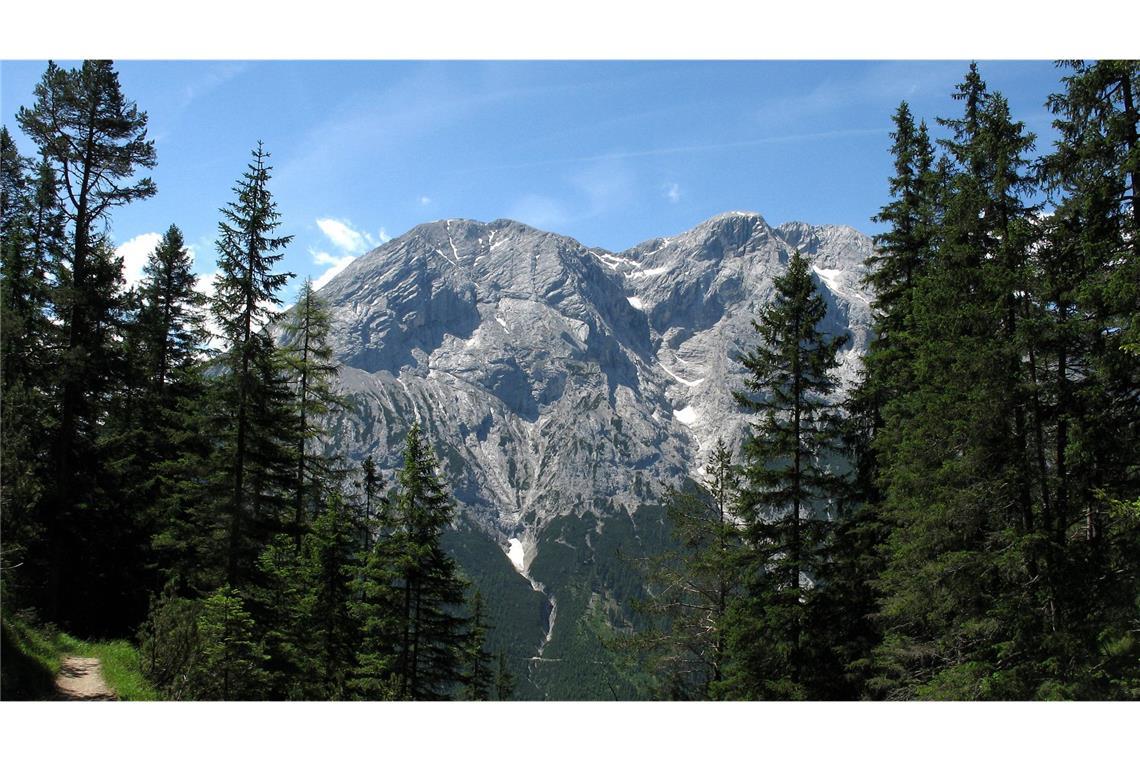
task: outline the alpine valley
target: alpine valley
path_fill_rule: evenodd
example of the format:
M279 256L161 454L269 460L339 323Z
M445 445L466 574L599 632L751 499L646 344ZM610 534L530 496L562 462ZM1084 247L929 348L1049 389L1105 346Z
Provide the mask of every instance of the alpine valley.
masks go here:
M388 480L400 465L407 428L418 419L433 443L442 473L459 508L446 545L487 601L491 648L505 651L522 699L635 698L644 694L637 674L603 644L612 631L638 625L631 603L642 591L634 559L654 552L669 539L661 497L666 489L698 478L718 437L736 452L750 424L731 396L744 382L737 356L757 341L752 323L794 251L805 253L828 307L822 330L851 336L841 355L841 394L853 383L870 336L872 295L863 282L872 240L850 227L788 223L771 228L759 214L730 211L674 236L651 239L618 254L506 219L487 223L455 219L424 224L358 258L320 291L333 313L333 341L342 389L352 403L330 423L329 446L352 463L371 454Z

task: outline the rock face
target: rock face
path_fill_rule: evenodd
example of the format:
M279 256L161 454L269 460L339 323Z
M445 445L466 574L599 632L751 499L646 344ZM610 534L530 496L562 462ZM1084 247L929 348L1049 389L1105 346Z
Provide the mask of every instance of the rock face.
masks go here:
M772 229L759 214L732 211L676 236L651 240L616 254L512 221L448 220L421 225L356 260L320 291L332 306L334 342L343 387L355 399L355 409L334 421L334 445L357 460L371 453L385 471L399 467L407 425L418 419L434 439L443 472L462 511L506 548L522 551L522 571L533 561L539 533L556 517L589 511L619 513L699 472L717 436L738 445L748 424L731 397L744 378L735 356L756 343L751 321L773 294L773 282L797 247L808 255L828 307L825 330L852 335L841 368L844 383L852 381L870 335L870 294L861 283L871 239L851 228L790 223Z

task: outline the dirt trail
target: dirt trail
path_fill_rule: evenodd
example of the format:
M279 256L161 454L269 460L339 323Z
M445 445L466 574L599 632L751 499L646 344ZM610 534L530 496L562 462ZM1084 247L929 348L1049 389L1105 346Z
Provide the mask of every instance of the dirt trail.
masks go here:
M106 684L103 678L99 659L69 656L64 659L56 680L56 686L59 700L79 700L100 701L117 700L116 695Z

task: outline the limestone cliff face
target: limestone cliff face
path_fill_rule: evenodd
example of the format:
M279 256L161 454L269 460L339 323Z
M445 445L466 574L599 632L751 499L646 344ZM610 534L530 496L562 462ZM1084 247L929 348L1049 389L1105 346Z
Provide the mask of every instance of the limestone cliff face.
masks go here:
M543 525L562 514L627 509L700 469L718 436L737 445L748 424L730 396L744 377L734 357L757 340L750 322L772 295L772 278L783 272L794 249L807 253L828 306L825 330L851 334L842 369L843 381L851 382L870 335L870 294L861 283L871 239L851 228L790 223L772 229L759 214L734 212L718 216L674 237L653 239L621 253L586 247L574 240L511 221L448 220L422 225L359 258L320 291L332 306L340 379L356 408L334 420L332 444L356 460L371 453L386 471L398 467L407 426L418 418L435 441L443 471L461 508L507 547L507 538L519 538L528 565Z

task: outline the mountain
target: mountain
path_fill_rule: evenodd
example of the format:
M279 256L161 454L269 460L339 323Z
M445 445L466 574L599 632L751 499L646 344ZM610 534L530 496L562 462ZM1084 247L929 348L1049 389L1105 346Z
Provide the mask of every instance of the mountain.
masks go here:
M637 585L612 555L651 549L645 542L666 540L657 497L667 487L697 476L718 436L736 447L748 426L731 397L744 378L735 356L755 343L751 321L773 294L772 283L796 248L808 255L829 308L824 330L851 335L840 372L845 385L853 381L871 331L870 294L862 283L871 239L851 228L790 223L773 228L757 213L728 212L674 237L656 238L617 254L510 220L448 220L424 224L360 257L320 291L331 306L340 381L355 407L333 421L334 446L353 460L371 454L388 473L399 466L406 427L418 419L433 438L443 471L461 510L452 546L469 572L496 587L483 593L513 599L500 610L500 644L510 647L535 696L583 697L547 674L555 653L586 652L581 639L599 624L630 625L629 598ZM614 662L602 662L599 672L575 674L576 681L613 677Z

